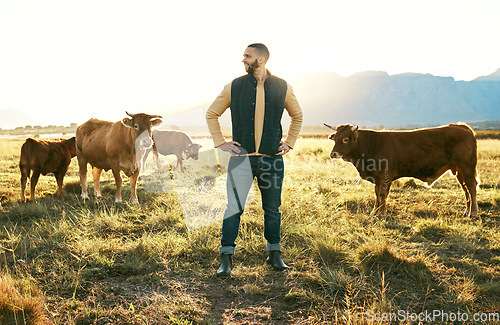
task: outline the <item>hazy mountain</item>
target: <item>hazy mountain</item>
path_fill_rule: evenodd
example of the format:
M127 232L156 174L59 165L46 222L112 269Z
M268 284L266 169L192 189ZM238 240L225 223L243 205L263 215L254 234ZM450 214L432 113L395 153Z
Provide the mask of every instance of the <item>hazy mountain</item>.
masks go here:
M490 75L486 76L483 76L475 79L474 81L500 81L500 67L498 70Z
M469 82L463 81L456 81L450 77L438 77L427 74L408 73L390 76L385 72L375 71L361 72L345 78L333 73L315 73L302 76L293 81L294 90L304 111L304 123L310 125L317 125L325 122L330 124L353 123L368 126L399 126L419 124L442 124L460 121L471 122L493 120L500 120L500 69L489 76L481 77Z
M319 72L303 75L289 81L304 111L304 124L312 125L352 123L370 127L383 125L390 127L414 125L443 124L460 121L471 122L500 120L500 69L493 74L470 81L456 81L450 77L438 77L428 74L407 73L391 76L381 71L369 71L357 73L349 77L343 77L331 72ZM162 113L166 125L205 125L205 112L217 94L214 94L214 98L174 114ZM230 113L228 109L222 116L220 120L222 126L230 126ZM286 129L290 123L286 112L282 123Z
M321 125L325 122L332 125L351 123L369 127L380 126L392 127L414 125L443 124L461 121L465 122L500 121L500 69L490 75L477 78L471 81L456 81L450 77L439 77L428 74L407 73L391 76L381 71L369 71L357 73L349 77L343 77L331 72L320 72L308 74L289 80L304 111L304 125ZM205 126L205 111L218 94L214 94L214 97L196 105L175 111L165 112L158 111L165 119L165 125L191 126ZM14 109L0 110L0 128L11 129L21 126L38 124L30 117ZM221 126L231 126L229 109L221 118ZM289 124L288 116L285 112L283 125L286 129Z
M35 120L31 117L21 112L14 109L10 109L0 110L0 128L5 129L13 129L17 127L23 127L27 125L32 125L32 126L36 124Z

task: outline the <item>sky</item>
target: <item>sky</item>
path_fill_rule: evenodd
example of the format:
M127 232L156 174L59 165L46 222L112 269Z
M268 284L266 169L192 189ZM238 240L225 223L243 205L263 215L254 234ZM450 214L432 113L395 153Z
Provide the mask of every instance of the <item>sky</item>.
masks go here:
M422 0L416 1L396 0L260 1L156 1L98 0L76 1L64 0L24 1L0 1L0 110L13 109L29 115L40 124L68 125L72 122L81 123L92 117L109 120L118 120L125 117L125 111L161 114L167 118L191 107L209 104L232 79L244 74L242 55L248 43L263 42L270 48L271 57L267 65L272 73L289 81L313 71L330 71L346 77L358 72L370 70L385 71L391 75L408 72L425 73L468 81L495 72L500 66L500 2L496 0Z

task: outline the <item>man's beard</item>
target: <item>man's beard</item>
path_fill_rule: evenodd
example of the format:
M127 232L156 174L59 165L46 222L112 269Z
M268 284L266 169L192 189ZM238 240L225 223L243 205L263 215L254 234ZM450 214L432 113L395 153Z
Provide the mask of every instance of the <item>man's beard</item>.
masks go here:
M259 68L259 64L257 60L256 60L251 64L249 65L247 69L247 73L252 74L256 71L257 68Z

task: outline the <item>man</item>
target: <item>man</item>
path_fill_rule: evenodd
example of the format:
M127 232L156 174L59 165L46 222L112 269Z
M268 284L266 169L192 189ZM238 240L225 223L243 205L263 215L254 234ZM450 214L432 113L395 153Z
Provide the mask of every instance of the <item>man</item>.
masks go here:
M264 44L256 43L248 46L243 55L243 63L247 74L234 80L226 86L207 111L206 120L216 148L229 152L232 156L229 162L227 186L228 203L223 217L221 246L219 251L221 256L221 266L217 272L220 277L230 275L240 220L246 199L254 178L257 178L258 186L261 193L264 216L264 233L269 254L266 262L275 269L282 271L289 268L281 259L280 229L281 219L279 208L281 204L281 192L284 174L283 156L292 149L298 137L302 123L302 111L291 87L283 80L272 75L266 67L270 52ZM232 123L232 141L225 142L218 119L229 106ZM281 119L285 108L292 119L286 140L282 141Z

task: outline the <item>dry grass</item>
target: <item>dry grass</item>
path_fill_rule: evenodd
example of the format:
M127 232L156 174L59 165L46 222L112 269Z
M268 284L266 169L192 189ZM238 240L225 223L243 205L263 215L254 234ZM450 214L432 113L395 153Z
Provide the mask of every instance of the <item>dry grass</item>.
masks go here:
M220 193L225 184L214 163L213 151L207 151L199 162L187 161L185 175L173 170L174 181L170 180L170 170L165 167L158 172L151 169L138 188L140 205L114 204L114 182L110 173L103 173L101 200L81 201L76 158L72 163L65 180L63 201L55 197L56 184L53 176L42 176L37 186L37 203L19 203L20 193L18 162L22 140L0 140L0 273L0 303L16 315L12 324L30 324L26 315L38 313L40 320L32 324L290 324L368 324L367 312L394 312L402 309L411 312L436 309L449 311L496 312L500 311L500 177L500 140L479 140L479 171L482 183L478 195L481 216L474 218L462 217L465 204L461 189L452 177L444 176L431 190L413 179L401 179L394 183L388 199L388 217L380 218L370 215L375 197L372 185L360 179L352 165L328 158L333 143L325 139L301 139L292 153L285 157L286 172L282 210L283 253L285 261L294 267L289 273L278 273L267 268L260 197L257 192L244 213L231 278L221 280L217 278L220 213L224 203ZM123 191L124 200L131 194L126 180ZM206 148L210 146L210 139L197 139Z
M28 279L14 280L11 276L3 275L0 278L0 324L5 325L17 324L36 325L52 324L52 323L47 316L44 303L40 296L40 294Z

